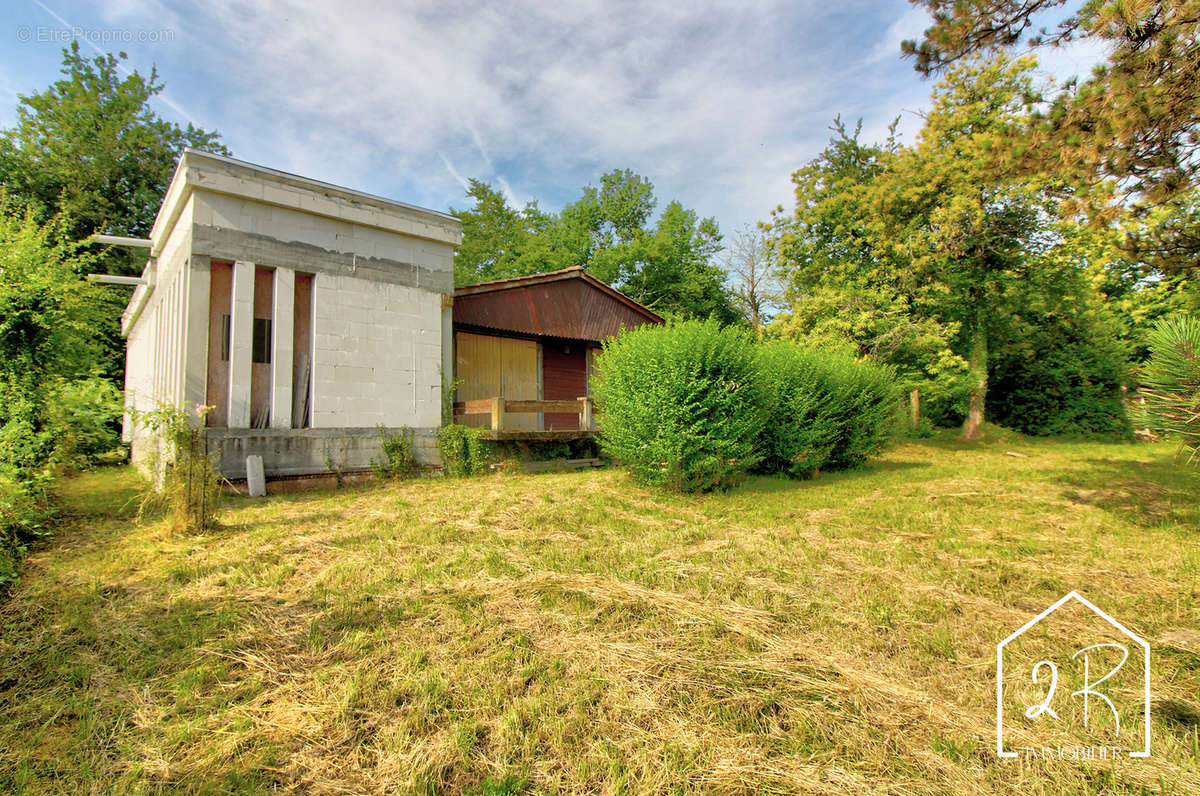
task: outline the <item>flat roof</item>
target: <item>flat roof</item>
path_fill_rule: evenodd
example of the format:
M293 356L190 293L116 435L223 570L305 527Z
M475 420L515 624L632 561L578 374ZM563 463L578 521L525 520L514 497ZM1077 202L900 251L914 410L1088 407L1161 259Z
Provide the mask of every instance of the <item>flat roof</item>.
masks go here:
M324 191L336 192L352 197L411 211L433 214L455 223L461 223L457 217L449 213L435 210L326 182L242 160L185 146L182 155L205 158L271 175L285 181ZM181 155L180 164L184 160Z
M457 246L461 243L461 220L451 214L304 177L253 163L188 147L183 150L163 199L150 234L153 245L152 254L157 255L193 191L223 194L261 203L289 208L302 212Z

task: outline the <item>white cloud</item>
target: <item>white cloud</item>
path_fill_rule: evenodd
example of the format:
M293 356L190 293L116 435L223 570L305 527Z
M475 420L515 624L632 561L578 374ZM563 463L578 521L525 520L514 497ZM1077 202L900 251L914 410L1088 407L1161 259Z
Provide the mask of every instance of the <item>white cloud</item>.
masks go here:
M177 30L175 47L130 55L139 70L156 59L182 117L194 116L203 127L220 129L234 154L267 165L437 208L462 205L466 176L489 180L515 202L534 197L554 209L610 168L632 168L653 180L662 205L675 198L730 229L764 217L778 203L790 204L790 174L824 145L832 116L864 117L869 131L895 116L897 98L926 95L929 90L900 59L875 57L891 39L910 35L913 14L907 0L801 0L606 1L526 0L490 4L420 0L391 5L362 0L323 3L300 0L213 0L201 10L180 10L156 0L122 0L102 12L109 24Z

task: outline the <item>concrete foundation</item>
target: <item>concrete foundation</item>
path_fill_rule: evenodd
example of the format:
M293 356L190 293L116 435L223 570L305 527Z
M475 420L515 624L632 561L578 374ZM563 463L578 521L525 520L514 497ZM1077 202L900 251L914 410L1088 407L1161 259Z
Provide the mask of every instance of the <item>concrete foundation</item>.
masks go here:
M246 456L257 455L262 457L267 478L325 473L339 470L346 472L368 469L384 460L379 428L247 429L223 429L213 428L206 431L212 456L221 474L231 480L246 479ZM413 429L414 454L420 464L440 465L435 428ZM393 428L389 432L400 433L401 429Z

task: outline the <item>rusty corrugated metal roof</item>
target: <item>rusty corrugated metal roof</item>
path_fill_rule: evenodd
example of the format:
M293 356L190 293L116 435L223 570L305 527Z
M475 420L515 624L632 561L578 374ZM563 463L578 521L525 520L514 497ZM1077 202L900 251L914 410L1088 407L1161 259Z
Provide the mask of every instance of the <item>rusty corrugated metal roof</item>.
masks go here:
M453 317L455 325L490 329L540 336L599 341L618 333L622 327L631 328L647 323L664 323L660 316L584 271L580 265L557 271L460 287L454 293Z

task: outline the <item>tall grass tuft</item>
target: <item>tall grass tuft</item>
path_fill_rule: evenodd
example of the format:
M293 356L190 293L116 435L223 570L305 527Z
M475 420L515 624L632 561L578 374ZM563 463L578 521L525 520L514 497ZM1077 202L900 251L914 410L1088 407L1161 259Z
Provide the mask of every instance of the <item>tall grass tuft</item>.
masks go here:
M148 430L156 439L155 455L152 461L153 485L144 496L139 517L161 510L167 513L172 531L179 533L203 533L220 527L216 516L221 501L220 477L212 461L203 427L204 415L212 408L198 405L193 413L165 405L155 410L135 413L134 421Z

